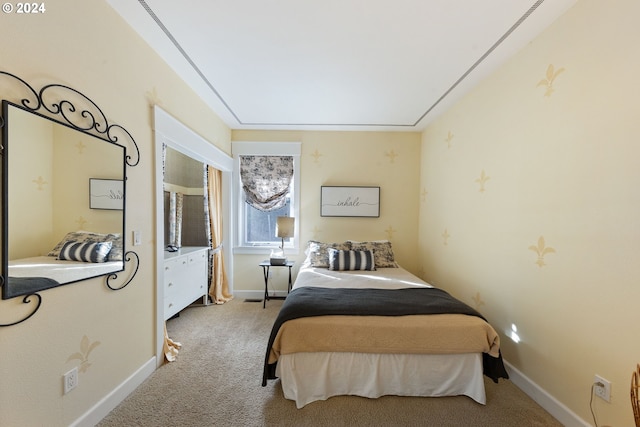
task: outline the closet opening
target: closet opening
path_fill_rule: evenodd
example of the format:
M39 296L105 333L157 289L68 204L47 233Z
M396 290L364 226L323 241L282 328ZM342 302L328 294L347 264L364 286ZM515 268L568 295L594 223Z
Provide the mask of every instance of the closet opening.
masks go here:
M166 339L165 321L193 303L204 305L212 303L223 303L231 298L233 291L231 234L233 219L231 204L233 159L185 126L156 105L154 112L156 164L156 308L156 361L158 367L164 364Z

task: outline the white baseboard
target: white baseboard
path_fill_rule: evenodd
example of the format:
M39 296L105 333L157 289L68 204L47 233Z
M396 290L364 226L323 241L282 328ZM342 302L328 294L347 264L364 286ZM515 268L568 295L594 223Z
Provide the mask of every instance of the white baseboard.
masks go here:
M566 427L589 427L592 425L585 421L563 404L506 361L504 362L511 381L526 394Z
M97 403L84 414L70 425L74 427L93 427L118 405L146 379L156 370L156 357L153 357L144 364L135 372L123 382Z

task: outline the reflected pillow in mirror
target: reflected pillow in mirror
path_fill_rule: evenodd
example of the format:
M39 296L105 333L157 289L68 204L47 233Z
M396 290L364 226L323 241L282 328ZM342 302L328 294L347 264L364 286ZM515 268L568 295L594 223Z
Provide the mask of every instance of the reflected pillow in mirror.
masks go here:
M107 241L111 241L112 245L111 251L109 253L107 259L109 261L123 261L123 239L121 235L113 233L106 236L116 236L115 240L104 240Z
M122 260L122 242L122 236L118 233L113 233L103 234L80 230L79 231L67 233L64 237L48 254L48 256L58 257L63 245L68 242L86 242L91 243L108 242L112 242L112 249L109 255L109 261Z
M80 261L84 262L101 263L106 261L112 246L112 242L65 242L61 249L57 259L61 260Z

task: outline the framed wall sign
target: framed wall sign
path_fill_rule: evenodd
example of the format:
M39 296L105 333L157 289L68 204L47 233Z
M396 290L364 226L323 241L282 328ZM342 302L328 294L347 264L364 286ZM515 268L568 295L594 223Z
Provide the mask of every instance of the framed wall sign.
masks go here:
M321 216L326 217L380 217L380 187L366 187L358 186L354 187L344 186L321 186Z
M124 183L122 180L104 179L100 179L90 178L90 209L123 210L124 192Z

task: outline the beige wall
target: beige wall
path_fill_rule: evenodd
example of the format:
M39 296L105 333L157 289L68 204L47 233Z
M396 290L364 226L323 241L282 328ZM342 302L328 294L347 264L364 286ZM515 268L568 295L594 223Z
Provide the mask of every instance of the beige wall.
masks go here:
M12 184L13 191L9 191L8 213L12 227L8 236L9 260L44 255L53 248L54 243L53 204L53 193L51 184L54 180L53 159L53 148L54 134L52 122L45 120L33 120L31 115L11 105L9 109L10 124L8 128L10 141L7 145L7 150L21 167L8 167L8 179ZM32 141L40 141L38 148L40 156L32 159L34 148ZM31 207L26 211L18 207Z
M32 318L21 324L0 329L0 342L4 351L0 365L0 426L68 425L89 410L155 355L155 242L154 205L155 177L152 105L156 103L224 151L230 154L230 131L133 31L105 1L56 0L43 15L22 16L2 14L1 19L0 69L18 75L38 89L49 83L66 84L86 94L100 106L110 120L123 126L133 135L140 149L140 165L127 169L127 249L134 249L140 255L140 269L134 281L124 289L116 292L107 289L103 280L98 279L72 284L42 292L42 307ZM22 298L0 301L0 323L16 321L24 310ZM78 388L65 396L62 391L62 375L75 366L81 367ZM23 95L10 79L0 77L0 98ZM141 230L143 241L141 246L131 247L131 230ZM94 346L85 365L73 356L87 351L83 345Z
M374 240L387 239L391 241L398 262L407 269L415 272L417 267L417 238L415 225L417 221L419 184L420 133L354 132L235 131L231 134L234 141L262 141L301 142L301 179L300 232L301 247L310 239L328 242L350 240ZM380 186L380 218L341 218L320 216L320 189L322 185ZM268 257L269 252L259 255L234 255L234 290L260 290L264 285L261 272L257 264ZM286 290L285 269L274 269L273 288ZM305 257L302 249L297 256L287 256L298 261L295 272Z
M54 129L54 142L53 159L54 179L52 183L54 206L54 236L53 245L57 244L68 232L83 230L101 233L122 233L123 211L117 210L91 209L89 198L90 178L99 179L122 180L123 176L122 160L124 155L124 150L113 144L106 143L100 139L79 133L68 127L57 125Z
M640 103L640 58L638 54L640 3L636 0L583 0L513 59L429 127L422 137L421 185L427 195L420 205L420 256L424 278L448 290L471 305L479 308L503 334L503 353L506 360L581 417L590 423L589 397L594 374L599 374L612 382L612 402L594 401L600 425L633 426L629 396L630 376L640 358L638 331L640 288L640 198L637 187L640 182ZM515 324L521 340L518 344L504 335Z

